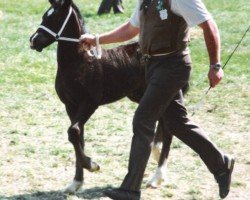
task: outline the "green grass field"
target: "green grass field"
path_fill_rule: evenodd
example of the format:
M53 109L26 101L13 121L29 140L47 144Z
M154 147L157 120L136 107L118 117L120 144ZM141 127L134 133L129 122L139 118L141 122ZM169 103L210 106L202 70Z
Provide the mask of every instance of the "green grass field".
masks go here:
M44 0L31 1L25 0L14 1L0 0L0 167L0 200L7 199L33 200L40 199L53 200L66 199L70 200L81 199L105 199L102 195L102 190L109 186L119 186L127 171L129 149L132 136L132 118L136 105L125 99L110 105L100 107L86 125L86 153L101 165L101 170L96 173L85 172L85 183L83 192L72 196L65 195L60 192L72 179L74 174L74 154L72 145L67 140L67 129L70 124L63 105L58 98L54 89L54 80L56 72L56 44L52 45L41 53L30 50L29 45L29 38L36 29L41 20L42 15L49 6L48 1ZM204 128L211 139L224 151L236 157L236 162L231 191L227 199L232 200L250 200L250 95L250 32L247 36L225 69L225 77L222 83L210 92L204 104L193 118L198 123ZM155 190L145 188L145 182L157 167L156 163L150 159L146 172L142 188L143 200L159 200L164 199L181 200L211 200L218 199L218 189L213 177L208 171L198 156L180 141L174 139L168 164L168 185ZM203 0L217 22L220 30L222 43L222 63L226 60L249 25L250 17L250 2L245 0ZM191 89L186 98L187 107L191 111L208 87L207 75L208 65L208 58L202 35L198 29L194 29L190 46L194 65L191 83ZM125 14L121 15L108 14L100 17L95 14L101 1L93 0L75 0L85 19L88 29L95 34L110 30L129 19L136 1L124 0Z

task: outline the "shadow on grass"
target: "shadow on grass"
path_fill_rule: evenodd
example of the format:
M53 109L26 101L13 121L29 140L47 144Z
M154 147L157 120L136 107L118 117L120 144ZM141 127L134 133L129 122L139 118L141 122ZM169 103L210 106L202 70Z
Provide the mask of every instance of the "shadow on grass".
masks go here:
M65 194L60 191L50 191L46 192L36 192L27 194L23 194L11 196L4 196L0 195L0 199L3 200L66 200L71 198L69 197L73 195L71 195ZM112 188L108 186L109 187L96 187L89 189L84 190L80 193L73 194L76 196L80 199L93 200L97 200L103 197L106 197L103 195L103 191L107 189Z

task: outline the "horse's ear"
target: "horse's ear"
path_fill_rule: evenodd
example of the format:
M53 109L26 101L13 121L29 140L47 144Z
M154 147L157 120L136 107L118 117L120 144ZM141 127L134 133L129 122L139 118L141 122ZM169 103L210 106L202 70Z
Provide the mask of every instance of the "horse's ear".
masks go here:
M53 5L55 1L53 0L49 0L50 4Z
M53 7L57 7L56 6L58 2L58 0L49 0L50 3Z
M65 8L67 8L72 4L72 0L62 0L61 2L61 6Z

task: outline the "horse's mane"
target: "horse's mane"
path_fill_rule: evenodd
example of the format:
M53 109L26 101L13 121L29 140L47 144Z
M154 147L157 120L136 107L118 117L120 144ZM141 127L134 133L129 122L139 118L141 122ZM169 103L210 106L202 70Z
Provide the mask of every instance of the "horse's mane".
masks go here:
M73 2L72 5L73 8L76 12L78 19L79 17L80 26L83 28L84 32L88 32L86 30L85 23L84 19L83 19L79 9Z

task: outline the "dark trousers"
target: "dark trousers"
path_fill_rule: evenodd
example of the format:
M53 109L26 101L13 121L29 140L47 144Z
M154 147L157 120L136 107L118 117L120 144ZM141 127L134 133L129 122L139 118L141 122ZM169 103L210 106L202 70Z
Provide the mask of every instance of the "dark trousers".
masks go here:
M173 135L174 135L194 150L201 158L212 173L215 173L223 168L223 155L217 148L208 138L200 127L192 122L187 116L187 111L183 104L183 97L181 89L187 82L189 79L191 68L191 61L190 56L179 53L179 54L169 57L154 57L150 59L147 64L146 75L146 80L148 85L143 97L140 102L133 119L133 136L130 154L128 172L121 186L122 189L136 191L140 190L141 185L145 169L150 155L151 149L150 145L154 136L156 121L161 118L164 122L164 127L167 127ZM168 133L167 129L164 134Z

